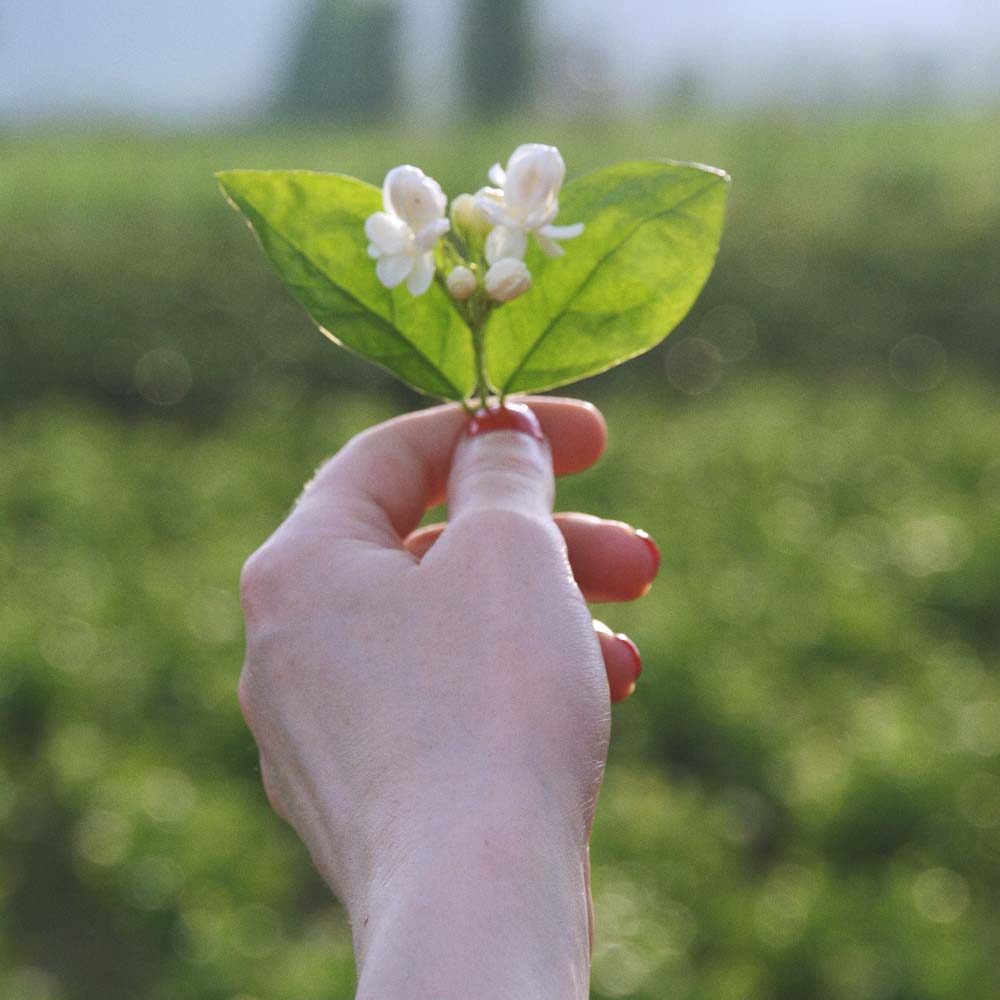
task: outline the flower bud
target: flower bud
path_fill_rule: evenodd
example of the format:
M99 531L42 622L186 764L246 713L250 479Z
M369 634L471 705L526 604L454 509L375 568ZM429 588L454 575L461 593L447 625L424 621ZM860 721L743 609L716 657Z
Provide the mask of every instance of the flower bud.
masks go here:
M508 302L522 295L531 288L532 278L524 262L515 258L501 258L488 269L485 278L485 288L490 298L498 302Z
M469 234L485 235L490 229L491 223L473 195L465 193L458 196L452 200L450 212L452 223L456 230Z
M446 280L447 289L452 297L458 301L464 301L468 299L475 293L477 285L475 275L468 267L458 266L451 271Z

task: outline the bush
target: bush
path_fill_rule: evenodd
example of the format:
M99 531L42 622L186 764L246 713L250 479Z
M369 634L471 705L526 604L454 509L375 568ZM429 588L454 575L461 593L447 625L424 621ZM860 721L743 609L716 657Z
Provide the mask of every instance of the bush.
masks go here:
M628 519L656 534L665 552L662 579L640 605L596 611L637 638L647 662L637 697L615 710L613 753L592 842L597 926L593 996L709 1000L989 1000L998 995L1000 864L1000 586L1000 423L995 409L998 197L989 159L996 115L948 121L685 121L604 127L537 122L533 136L511 124L446 136L355 130L189 137L8 135L0 163L4 235L0 251L0 625L0 996L70 1000L353 996L353 962L348 929L295 839L267 809L234 692L243 649L235 585L242 559L272 531L317 463L360 429L416 402L385 375L327 344L285 293L211 181L211 170L232 166L335 168L377 181L402 158L421 164L453 193L480 185L486 167L527 137L559 143L573 173L626 157L667 154L726 165L737 177L722 258L701 302L664 347L577 390L605 403L613 444L602 466L561 485L561 507Z
M665 552L662 578L642 603L596 612L638 640L647 663L637 696L615 711L612 757L592 846L597 925L595 997L881 997L887 1000L990 1000L998 990L995 932L1000 884L1000 684L997 680L1000 426L990 389L956 382L924 396L854 388L832 393L787 381L763 379L698 400L667 387L661 400L633 396L607 405L613 446L601 467L561 484L561 506L631 519L656 534ZM272 531L321 457L393 408L384 400L338 391L325 401L248 399L215 430L196 433L163 419L123 422L95 407L54 403L29 405L1 431L0 513L10 529L0 550L4 644L0 659L0 824L6 996L42 980L56 998L294 996L303 1000L354 995L349 931L294 838L269 811L259 784L255 750L238 714L234 690L243 650L235 587L241 560Z
M720 263L700 302L680 330L646 360L593 383L593 392L642 384L655 391L672 348L687 335L698 339L693 356L697 376L707 362L727 375L763 367L800 371L824 378L840 377L929 379L945 364L995 372L1000 368L1000 295L991 268L1000 248L1000 196L992 181L989 138L998 128L995 116L977 119L833 121L810 127L793 120L697 121L678 118L646 127L608 124L597 144L590 128L543 122L420 136L393 130L343 130L191 137L28 135L7 146L0 170L5 226L0 258L0 401L16 402L54 391L99 398L128 412L151 405L171 405L187 420L212 420L261 383L280 381L288 391L322 394L334 386L368 385L397 393L389 378L329 346L283 290L235 215L223 203L211 174L233 166L334 168L380 183L386 170L404 158L421 164L453 194L482 185L486 168L528 137L559 143L573 175L624 158L663 155L723 164L736 178Z

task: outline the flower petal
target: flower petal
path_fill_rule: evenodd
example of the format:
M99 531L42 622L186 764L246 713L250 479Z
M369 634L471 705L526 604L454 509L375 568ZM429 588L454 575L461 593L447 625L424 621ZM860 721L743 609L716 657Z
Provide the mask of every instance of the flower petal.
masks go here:
M506 175L504 170L499 162L492 165L488 172L488 176L491 182L498 188L503 188L505 183Z
M424 251L430 251L439 238L449 231L450 227L450 223L448 219L438 219L423 227L416 235L415 240L418 247Z
M405 254L381 256L376 263L376 272L379 279L386 288L393 288L400 284L412 271L414 263L414 257Z
M367 248L367 255L372 259L377 260L382 254L380 250L374 244L369 244Z
M539 230L539 233L554 239L570 239L578 236L582 234L585 228L583 222L564 226L546 225Z
M407 279L407 287L412 295L417 296L424 294L428 289L434 277L435 268L433 254L429 252L418 255L414 260L413 267Z
M402 165L391 169L385 176L382 188L383 201L383 205L385 212L397 215L399 214L393 200L393 192L401 176L410 171L419 169L408 165Z
M439 184L413 165L404 165L392 169L387 175L383 187L383 195L386 211L399 216L416 232L427 224L444 215L447 204L447 200Z
M410 229L404 221L396 216L385 212L377 212L367 218L365 222L365 233L371 243L383 254L392 255L402 253L410 236Z
M514 258L522 261L527 249L527 234L519 229L514 229L504 226L497 226L490 233L486 241L485 252L487 262L492 265L497 261L504 258Z
M505 218L504 214L503 191L495 188L484 187L477 191L474 197L478 207L493 225L502 225Z
M549 225L558 213L558 201L554 200L546 205L529 213L522 223L525 229L537 230L543 227Z
M535 231L535 236L540 248L545 255L549 257L558 257L564 255L565 250L548 235L543 230Z
M534 212L544 211L557 197L565 176L565 165L557 147L539 144L524 144L513 152L508 162L504 190L504 200L509 209L522 220Z

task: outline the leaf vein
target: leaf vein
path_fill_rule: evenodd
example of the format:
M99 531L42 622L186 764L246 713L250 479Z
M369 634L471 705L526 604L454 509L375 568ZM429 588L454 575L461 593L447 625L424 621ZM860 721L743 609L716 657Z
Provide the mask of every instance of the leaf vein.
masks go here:
M644 226L665 216L677 213L686 205L699 198L714 187L718 178L714 178L675 204L654 215L641 220L618 242L599 258L584 279L566 302L560 312L554 316L537 337L505 382L505 390L509 389L528 361L554 326L566 315L573 300L582 294L596 273L608 259L616 253Z
M285 243L313 270L325 281L352 302L366 315L374 318L422 359L435 374L460 398L464 396L464 392L456 386L445 372L441 370L419 346L415 344L391 321L375 312L352 293L330 277L298 244L274 228L256 209L252 208L253 214L257 217L258 223ZM395 319L395 304L390 296L390 308Z

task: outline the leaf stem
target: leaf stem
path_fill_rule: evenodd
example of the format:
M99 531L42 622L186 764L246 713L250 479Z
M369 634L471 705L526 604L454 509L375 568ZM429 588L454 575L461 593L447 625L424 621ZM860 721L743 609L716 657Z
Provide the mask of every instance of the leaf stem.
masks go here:
M486 408L488 394L485 364L484 336L482 326L479 325L472 331L476 365L476 387L480 406Z
M469 310L468 323L472 336L476 370L476 390L479 400L479 405L484 408L488 405L489 397L493 392L487 373L485 351L486 322L492 309L493 303L480 293L469 302Z

